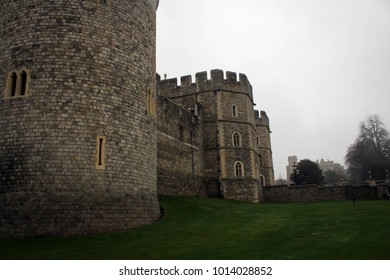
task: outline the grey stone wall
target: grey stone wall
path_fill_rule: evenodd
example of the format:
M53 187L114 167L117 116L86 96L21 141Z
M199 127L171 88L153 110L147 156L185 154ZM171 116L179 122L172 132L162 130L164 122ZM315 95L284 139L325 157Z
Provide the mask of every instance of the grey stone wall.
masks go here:
M262 111L259 113L257 110L255 113L256 117L256 121L257 135L258 139L256 141L257 149L260 155L261 159L260 158L261 173L264 179L262 183L266 186L270 186L274 184L274 176L273 161L271 139L270 134L271 136L270 122L266 112Z
M96 1L62 0L58 1L34 0L0 1L0 90L0 236L28 236L69 235L128 229L152 223L160 217L156 190L157 148L156 118L147 113L147 94L155 91L155 5L146 0L124 1L112 0L103 5ZM5 83L9 70L27 68L30 74L30 84L28 96L21 98L5 99ZM97 139L98 135L106 137L104 169L97 169Z
M180 79L180 86L177 79L162 80L160 84L160 91L162 95L167 97L185 108L190 108L198 103L202 105L202 115L201 124L203 132L204 164L204 174L208 195L242 200L254 201L258 200L260 176L260 166L259 151L256 145L256 140L259 133L256 126L252 88L246 76L242 74L238 75L232 72L225 73L221 70L211 70L209 78L207 72L200 72L195 75L195 82L192 82L192 76L185 76ZM244 176L237 178L234 167L236 162L241 162L244 167ZM233 133L239 133L241 140L241 145L233 145ZM266 141L270 142L269 135ZM235 111L233 115L233 106Z
M158 130L157 183L159 194L170 195L205 196L207 195L204 178L203 133L200 121L201 117L201 110L198 104L196 110L190 111L176 104L166 97L159 95L157 102Z
M388 186L376 186L374 187L366 185L354 186L350 185L346 186L329 186L321 187L313 185L297 186L291 186L283 185L281 186L267 186L262 188L263 192L263 197L262 201L267 202L302 202L325 201L350 200L356 199L357 200L367 200L384 199L386 194L388 193Z
M262 190L259 184L258 180L247 178L238 179L237 177L233 179L222 179L222 190L223 198L228 199L245 201L254 202L259 202L262 196Z

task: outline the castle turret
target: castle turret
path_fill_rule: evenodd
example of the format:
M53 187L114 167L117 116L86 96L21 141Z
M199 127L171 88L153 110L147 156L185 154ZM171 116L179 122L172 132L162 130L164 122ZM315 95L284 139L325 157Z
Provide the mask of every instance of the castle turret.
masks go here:
M186 108L193 108L197 102L202 105L202 119L204 158L204 177L208 195L232 199L251 201L260 201L260 164L255 142L257 134L255 120L252 86L245 75L228 72L224 75L223 70L210 70L210 78L207 72L196 73L194 83L190 75L181 78L181 85L177 85L177 79L162 80L160 86L161 94Z
M294 156L288 156L288 165L286 167L286 171L287 181L290 181L291 176L295 171L296 168L298 164L298 160L296 155L292 155Z
M157 144L155 110L155 32L157 0L137 0L129 1L107 0L65 0L57 1L35 0L0 1L0 167L0 236L33 236L72 235L128 229L149 224L157 220L160 215L156 187L156 164Z
M273 162L271 142L271 138L270 136L271 132L269 119L265 111L260 112L256 111L256 124L258 136L257 137L257 147L259 151L260 157L261 173L262 181L262 185L268 186L274 184L274 175Z

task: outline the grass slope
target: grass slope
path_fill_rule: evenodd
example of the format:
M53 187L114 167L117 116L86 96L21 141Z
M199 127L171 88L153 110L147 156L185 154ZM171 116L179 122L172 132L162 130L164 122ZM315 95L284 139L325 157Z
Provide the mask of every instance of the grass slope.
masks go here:
M287 204L260 204L204 198L174 197L160 197L161 206L165 209L165 216L160 222L148 227L121 233L103 234L85 237L44 239L0 240L0 259L175 259L350 259L390 259L390 201L358 201L354 206L352 202L299 203Z

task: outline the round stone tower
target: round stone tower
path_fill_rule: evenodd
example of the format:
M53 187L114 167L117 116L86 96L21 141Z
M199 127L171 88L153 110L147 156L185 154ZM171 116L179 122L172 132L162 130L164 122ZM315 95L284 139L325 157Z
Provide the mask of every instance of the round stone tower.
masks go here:
M131 1L111 0L28 0L10 1L0 0L0 218L0 236L48 236L75 235L128 229L154 223L159 217L159 209L156 184L156 157L157 153L155 107L156 75L155 71L156 13L159 0L135 0Z

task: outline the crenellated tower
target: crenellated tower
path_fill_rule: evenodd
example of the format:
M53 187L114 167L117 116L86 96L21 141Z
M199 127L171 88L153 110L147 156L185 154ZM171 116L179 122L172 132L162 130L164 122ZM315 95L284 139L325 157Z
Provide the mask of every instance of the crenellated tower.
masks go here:
M261 151L256 144L259 137L267 137L266 141L270 141L269 135L260 134L255 118L252 86L245 75L229 72L225 73L221 70L212 70L209 78L207 72L200 72L195 75L195 82L192 82L192 76L180 77L181 85L177 84L177 79L162 80L160 84L160 94L169 98L184 108L193 108L196 104L200 104L202 108L202 122L204 153L204 174L208 195L232 199L255 201L261 200L261 179L263 170L261 166Z
M156 186L157 144L155 104L156 84L155 78L156 16L158 0L138 0L130 1L108 0L62 0L58 1L32 0L8 1L0 0L0 222L0 236L41 236L70 235L122 230L150 224L159 218L159 209Z
M271 132L269 119L265 111L255 111L256 120L257 136L257 147L260 157L260 162L261 184L264 186L269 186L274 184L274 175L273 162L271 142Z

